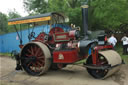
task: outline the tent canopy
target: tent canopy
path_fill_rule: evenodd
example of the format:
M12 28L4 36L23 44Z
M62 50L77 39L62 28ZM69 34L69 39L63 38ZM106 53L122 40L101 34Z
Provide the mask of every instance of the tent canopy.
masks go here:
M47 13L34 16L30 16L17 18L11 19L8 20L8 25L24 24L31 23L45 22L48 22L50 24L60 23L64 23L69 21L69 18L66 16L60 13L54 12L50 13Z

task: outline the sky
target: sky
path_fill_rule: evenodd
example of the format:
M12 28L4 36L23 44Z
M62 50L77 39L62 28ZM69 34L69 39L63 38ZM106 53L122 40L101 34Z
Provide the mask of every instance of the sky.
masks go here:
M23 4L23 0L0 0L0 12L7 14L8 14L9 10L14 10L14 9L22 16L27 16L28 14L25 10Z

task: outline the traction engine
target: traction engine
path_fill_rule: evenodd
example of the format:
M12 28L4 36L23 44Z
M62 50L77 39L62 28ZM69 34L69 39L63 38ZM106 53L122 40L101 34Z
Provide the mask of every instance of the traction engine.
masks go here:
M77 27L72 28L67 32L61 27L55 27L51 28L48 34L44 33L46 32L41 32L35 39L24 45L20 44L21 52L16 56L17 62L17 70L21 68L25 70L28 74L33 75L39 75L43 74L49 70L49 69L53 69L55 70L60 69L64 67L66 67L66 65L75 63L76 62L81 60L86 59L86 62L83 64L86 68L89 74L95 78L102 79L103 79L111 75L117 71L118 71L122 63L122 60L120 56L117 52L113 50L113 46L106 43L106 35L99 35L97 39L94 39L92 40L88 38L88 28L87 21L88 5L84 5L83 7L82 5L83 26L84 36L85 37L81 38L80 33L80 28L75 28ZM46 14L34 17L29 17L14 19L9 20L9 24L18 24L27 23L27 22L31 23L29 19L37 18L39 20L35 20L38 21L38 22L43 18L39 19L40 17L44 17L46 18L41 21L48 21L52 18L47 18L52 15L61 15L57 13L52 13L50 14ZM91 53L89 56L88 51L90 49L91 49Z

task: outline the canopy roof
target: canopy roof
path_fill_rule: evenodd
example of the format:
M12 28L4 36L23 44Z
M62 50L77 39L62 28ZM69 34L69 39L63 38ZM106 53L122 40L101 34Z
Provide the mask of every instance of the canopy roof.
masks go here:
M47 13L34 16L30 16L17 18L11 19L8 20L8 25L14 25L19 24L32 23L39 22L50 21L50 24L61 23L68 22L69 21L68 17L63 15L63 14L55 12L51 12L53 13Z

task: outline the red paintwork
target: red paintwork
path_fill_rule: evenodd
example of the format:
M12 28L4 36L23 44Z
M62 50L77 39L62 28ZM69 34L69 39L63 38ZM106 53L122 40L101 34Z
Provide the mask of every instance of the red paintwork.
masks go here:
M44 36L47 35L43 32L39 34L35 39L37 41L44 41Z
M57 51L53 51L53 63L73 63L82 59L88 58L87 57L87 55L85 56L80 57L78 48L74 44L72 41L73 40L75 40L75 32L77 31L73 30L69 31L71 32L64 32L64 30L63 29L59 27L54 27L56 28L52 28L49 33L50 39L50 40L46 42L44 40L44 36L47 35L43 32L39 34L35 40L35 41L39 41L46 44L46 43L49 44L55 44L57 49L58 48L62 45L61 44L67 43L67 48L71 49L69 50L63 50ZM99 62L98 59L99 61L98 56L98 51L100 50L107 49L111 49L114 47L111 45L106 45L102 46L96 46L92 52L92 59L93 57L92 61L94 65L95 65L99 64L96 62ZM63 57L62 59L58 59L61 57L59 57L60 53L62 58ZM107 39L106 37L105 40Z
M106 49L112 49L114 47L111 45L106 45L102 46L97 46L93 49L101 50Z
M107 41L107 36L105 36L105 41Z
M59 27L54 27L56 28L52 28L49 33L49 34L53 34L63 32L65 31L63 29Z
M68 35L67 37L68 33L65 33L63 29L59 27L54 27L56 28L52 28L50 31L48 37L49 35L50 39L47 43L50 44L56 44L56 41L59 40L67 40L68 39ZM45 42L44 40L44 36L47 34L43 32L39 34L35 39L35 40L32 41L38 41L44 43L46 43L46 40ZM61 36L62 35L66 35L66 38L64 39L56 39L57 36Z
M93 49L95 50L92 50L92 60L94 65L97 65L97 62L99 62L98 59L98 52L99 50L108 49L112 49L114 47L111 45L105 45L103 46L97 46Z
M98 54L98 50L93 50L92 53L92 60L94 65L98 64L97 63Z
M63 33L56 33L54 36L54 41L56 42L60 42L69 41L70 39L68 35L70 35L66 32L61 32Z
M39 41L46 44L46 43L49 44L55 44L56 46L56 48L61 46L61 44L67 43L67 47L70 49L75 48L72 50L67 50L53 51L53 63L73 63L82 59L88 58L87 57L87 55L82 57L78 57L81 56L77 53L79 53L77 46L73 47L74 45L73 46L74 42L73 44L72 39L75 39L75 30L71 30L70 32L64 32L64 30L63 29L59 27L54 27L56 28L52 28L49 33L49 35L51 38L48 42L44 42L44 36L47 35L43 32L39 34L35 40L35 41ZM94 65L98 65L99 60L98 57L98 51L100 50L107 49L111 49L114 47L111 45L106 45L102 46L96 46L92 52L92 61ZM59 56L61 53L64 59L59 59ZM106 37L105 40L107 39Z
M46 35L44 32L40 33L35 39L34 41L38 41L43 43L52 44L58 44L67 43L71 40L75 40L75 34L76 30L72 30L68 32L64 32L64 30L63 29L59 27L54 27L56 28L52 28L50 31L48 37L49 35L49 41L48 42L44 40L44 36Z
M70 31L69 32L69 37L72 39L76 38L75 37L76 30L72 30Z
M55 44L54 35L57 33L63 33L65 31L63 29L59 27L54 27L56 28L52 28L49 33L49 35L51 38L51 40L47 43L51 44Z
M54 51L53 54L53 62L56 63L73 63L84 58L85 57L79 57L78 55L78 51L75 49L71 50L59 51ZM59 59L59 55L61 55L62 54L64 58L63 59Z

